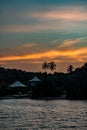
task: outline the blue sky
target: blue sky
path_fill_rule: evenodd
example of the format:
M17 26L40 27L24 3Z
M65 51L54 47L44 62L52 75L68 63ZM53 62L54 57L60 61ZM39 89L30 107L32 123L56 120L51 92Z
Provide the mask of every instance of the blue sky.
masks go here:
M15 68L22 69L28 71L42 71L41 66L41 64L45 61L52 60L56 62L57 66L57 71L61 72L65 72L66 70L67 65L71 64L75 66L75 67L79 67L80 66L87 61L87 4L86 0L53 0L7 0L1 0L0 3L0 64L5 67L10 68Z

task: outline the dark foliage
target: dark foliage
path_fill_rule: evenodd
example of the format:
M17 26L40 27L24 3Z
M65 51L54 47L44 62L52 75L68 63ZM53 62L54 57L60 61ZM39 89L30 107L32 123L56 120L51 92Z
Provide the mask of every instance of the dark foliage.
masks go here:
M32 92L31 97L33 98L37 98L54 97L59 97L66 92L66 98L71 99L87 99L87 63L86 63L80 68L76 68L73 72L72 70L72 66L68 68L68 69L70 73L59 73L55 72L54 74L41 73L26 72L21 70L13 69L6 69L2 67L0 67L0 96L5 96L11 94L9 95L15 94L21 91L23 93L27 93L31 90ZM12 89L12 90L7 87L14 82L16 81L19 81L27 85L28 87L25 89L20 88L16 89ZM35 87L31 89L30 90L29 81L30 80L35 76L36 76L41 79L42 82Z

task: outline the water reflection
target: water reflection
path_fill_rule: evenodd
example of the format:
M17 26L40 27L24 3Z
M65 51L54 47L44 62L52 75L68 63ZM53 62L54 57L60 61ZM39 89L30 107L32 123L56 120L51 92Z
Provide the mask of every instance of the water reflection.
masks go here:
M87 129L87 102L81 101L76 101L58 100L51 100L47 101L43 100L39 100L21 99L11 99L7 100L0 100L0 130L42 130L40 129L47 130L85 130Z

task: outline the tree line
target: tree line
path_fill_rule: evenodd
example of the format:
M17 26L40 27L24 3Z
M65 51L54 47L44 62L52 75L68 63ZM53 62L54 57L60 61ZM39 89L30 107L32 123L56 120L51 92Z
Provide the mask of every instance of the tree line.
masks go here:
M56 72L56 63L52 61L48 62L46 62L42 63L42 70L43 68L44 72L35 72L37 73L31 72L27 72L22 70L12 69L7 69L1 66L0 67L0 96L5 96L12 93L9 93L8 88L9 85L16 81L19 81L27 85L28 87L26 92L25 90L25 94L27 91L30 91L29 80L30 80L35 76L36 76L42 80L41 84L36 87L32 89L32 98L45 97L58 97L66 92L66 98L69 99L87 99L87 63L85 63L79 68L75 68L71 65L70 64L67 68L67 72L66 73L62 73ZM51 70L52 73L47 73L48 70Z

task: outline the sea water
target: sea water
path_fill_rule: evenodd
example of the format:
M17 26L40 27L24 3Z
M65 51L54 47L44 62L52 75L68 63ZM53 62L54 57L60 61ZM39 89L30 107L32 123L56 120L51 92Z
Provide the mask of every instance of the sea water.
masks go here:
M5 100L0 100L0 130L87 130L87 101L81 100L83 101L73 100L41 100L23 99L3 99Z

